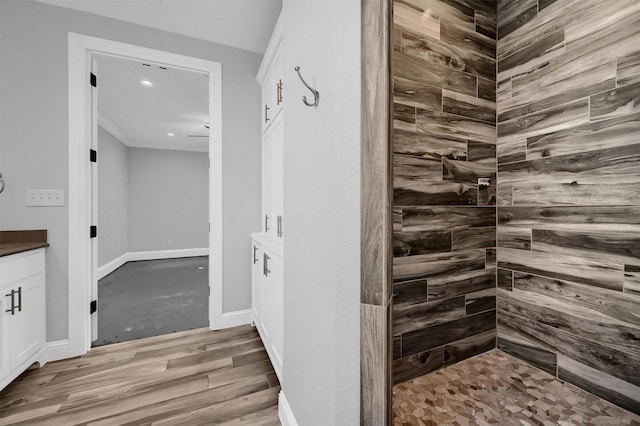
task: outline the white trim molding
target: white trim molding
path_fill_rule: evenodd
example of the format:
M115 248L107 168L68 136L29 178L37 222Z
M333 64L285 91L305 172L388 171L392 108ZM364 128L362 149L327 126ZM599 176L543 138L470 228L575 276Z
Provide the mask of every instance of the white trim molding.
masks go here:
M131 252L128 253L128 261L135 261L150 260L163 259L180 258L202 256L209 256L209 248L195 248L193 249L183 249L167 250L153 251Z
M216 325L216 329L222 329L227 328L234 327L251 323L253 319L252 311L250 308L245 310L235 311L222 314L221 318Z
M68 340L59 340L57 341L47 342L44 349L44 353L42 357L41 367L48 362L64 359L70 357L70 346Z
M127 146L131 146L131 144L128 140L111 120L107 118L104 114L98 111L97 115L98 117L98 125L102 127L117 139L123 144Z
M181 258L204 256L209 256L209 248L194 248L192 249L186 249L164 250L154 251L128 252L105 264L99 267L98 268L98 280L108 275L128 262L134 261L155 260Z
M124 253L124 254L103 265L98 267L97 274L97 279L99 280L103 278L116 270L122 266L129 261L129 253Z
M278 412L279 418L283 426L298 426L296 419L283 391L281 390L279 394L279 399Z
M211 127L209 137L209 152L211 163L209 178L209 217L211 225L209 245L212 254L209 259L210 310L209 315L210 328L222 328L219 324L222 320L223 283L222 256L223 249L222 194L222 69L221 63L69 32L68 36L69 146L68 235L69 245L68 328L69 356L84 355L91 347L91 320L88 307L91 300L91 284L97 275L97 270L92 269L92 253L89 232L90 225L100 225L91 222L91 167L88 158L92 135L91 114L92 109L89 79L93 54L103 54L144 61L148 63L170 66L207 75L209 79L209 104L210 122L219 124Z

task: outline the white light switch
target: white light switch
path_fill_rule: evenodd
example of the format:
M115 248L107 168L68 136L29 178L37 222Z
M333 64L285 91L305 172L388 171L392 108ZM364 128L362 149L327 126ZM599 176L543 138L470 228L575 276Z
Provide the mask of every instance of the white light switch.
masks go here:
M26 190L26 206L64 206L64 190Z

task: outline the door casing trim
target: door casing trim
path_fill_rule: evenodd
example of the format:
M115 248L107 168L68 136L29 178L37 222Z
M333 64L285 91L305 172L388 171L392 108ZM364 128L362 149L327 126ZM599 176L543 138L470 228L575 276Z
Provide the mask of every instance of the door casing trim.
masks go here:
M66 357L84 355L91 347L91 322L89 312L92 273L89 228L91 224L91 169L89 159L89 152L91 141L91 104L89 74L92 54L97 53L145 61L209 75L209 108L210 122L215 124L210 127L209 142L210 167L209 174L209 214L210 222L209 243L209 284L211 289L209 303L209 323L211 329L223 328L225 322L223 318L223 279L222 154L222 63L216 62L75 33L68 33L68 57L69 125L68 158L69 162L68 213L68 349Z

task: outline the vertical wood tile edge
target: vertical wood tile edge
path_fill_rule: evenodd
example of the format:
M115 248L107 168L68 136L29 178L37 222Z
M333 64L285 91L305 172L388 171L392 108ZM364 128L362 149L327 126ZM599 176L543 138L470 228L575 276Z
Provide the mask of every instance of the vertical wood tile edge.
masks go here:
M386 1L362 0L362 85L361 108L361 287L361 303L385 306L391 292L392 254L391 246L392 230L392 206L390 122L391 101L390 26L390 4Z
M392 423L391 333L392 253L392 195L391 130L392 93L391 83L392 67L391 58L392 0L361 0L361 214L361 358L360 401L361 425L387 425Z
M360 303L361 329L361 407L361 426L368 426L390 425L392 412L391 405L392 382L391 377L391 352L390 325L391 305L384 306Z

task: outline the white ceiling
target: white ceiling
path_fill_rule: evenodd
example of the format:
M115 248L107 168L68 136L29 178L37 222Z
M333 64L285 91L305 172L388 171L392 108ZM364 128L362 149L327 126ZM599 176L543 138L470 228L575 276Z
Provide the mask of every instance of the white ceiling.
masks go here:
M207 136L208 130L203 126L209 122L208 105L208 76L168 67L165 71L154 65L146 67L140 62L106 56L98 56L98 101L99 123L125 144L136 147L201 151L208 151L208 137L188 137L194 135ZM37 0L43 3L82 11L188 36L262 54L265 50L281 8L282 0ZM148 80L154 83L154 87L145 87L140 84L140 80ZM168 132L175 133L173 137L167 136Z
M150 148L208 152L208 130L204 126L209 124L208 101L208 75L169 67L162 69L156 65L144 66L143 62L97 54L98 106L99 124L128 146ZM153 87L146 87L141 84L142 79L153 83ZM190 137L189 135L206 136L204 137ZM172 132L176 136L167 136Z
M280 11L282 0L37 0L44 3L78 10L205 40L241 49L263 54Z

